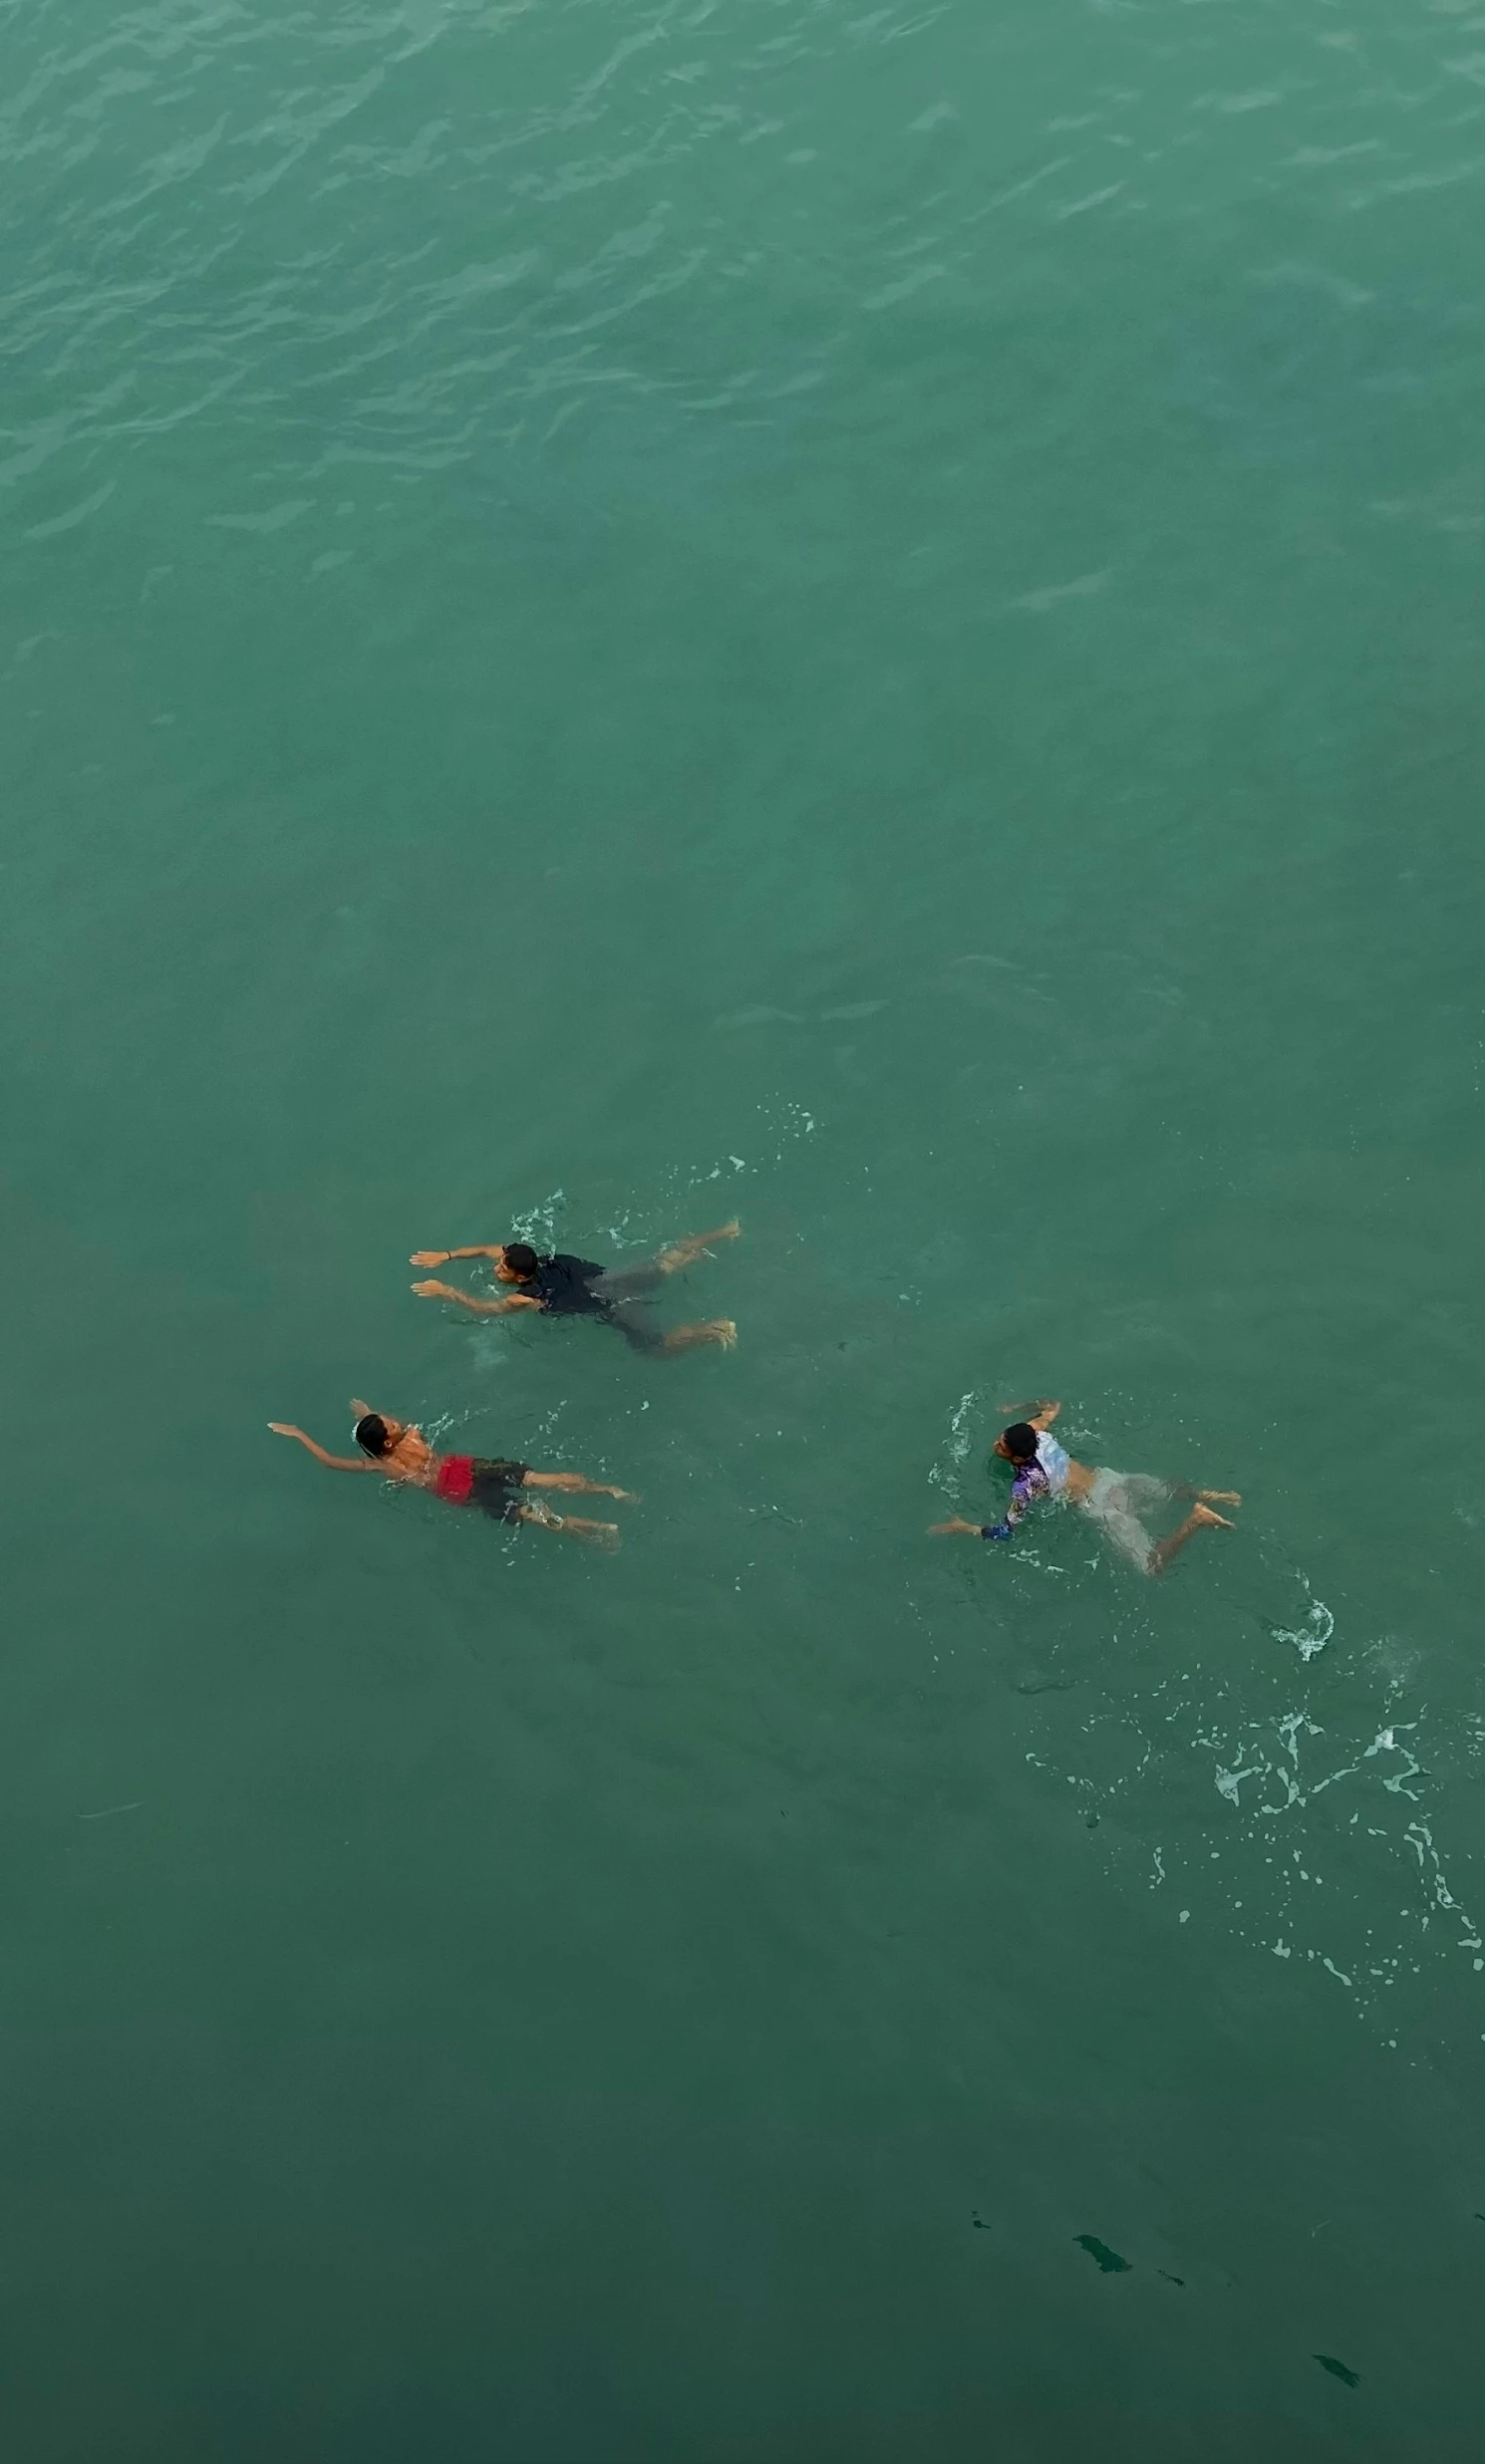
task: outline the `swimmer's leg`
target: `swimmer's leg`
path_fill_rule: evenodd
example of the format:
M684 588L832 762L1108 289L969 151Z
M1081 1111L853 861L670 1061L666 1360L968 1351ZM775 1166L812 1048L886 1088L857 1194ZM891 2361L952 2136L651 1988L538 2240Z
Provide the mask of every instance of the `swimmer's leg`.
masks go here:
M726 1349L736 1348L737 1325L732 1319L718 1319L680 1326L667 1332L662 1341L661 1350L668 1357L698 1347L713 1345Z
M621 1534L616 1524L572 1515L558 1515L539 1506L521 1506L518 1510L518 1521L540 1525L552 1531L567 1534L588 1545L602 1548L611 1552L621 1546Z
M1199 1501L1193 1507L1185 1522L1172 1534L1156 1543L1151 1550L1147 1570L1153 1577L1162 1573L1178 1553L1200 1529L1205 1527L1236 1528L1231 1522L1214 1511L1209 1506Z
M655 1263L661 1274L668 1275L694 1263L715 1243L741 1236L741 1224L736 1218L728 1223L710 1231L687 1236L658 1254Z
M609 1320L636 1351L655 1357L669 1357L702 1345L715 1344L729 1349L736 1343L737 1331L734 1321L724 1319L684 1325L665 1332L658 1326L648 1310L631 1303L620 1302L609 1314Z
M651 1293L661 1287L667 1277L659 1265L651 1261L611 1270L596 1278L590 1287L595 1297L615 1304Z
M666 1343L665 1333L648 1309L633 1302L619 1301L607 1314L607 1322L620 1332L630 1347L641 1353L656 1356L663 1355Z

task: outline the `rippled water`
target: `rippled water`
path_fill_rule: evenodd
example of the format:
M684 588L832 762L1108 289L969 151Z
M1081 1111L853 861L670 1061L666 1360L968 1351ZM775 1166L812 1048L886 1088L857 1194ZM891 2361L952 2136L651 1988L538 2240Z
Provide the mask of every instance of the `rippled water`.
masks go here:
M24 2464L933 2461L1473 2459L1480 2440L1481 1698L1478 1607L1479 178L1485 16L1461 5L844 7L835 0L304 10L44 3L0 18L3 602L6 1357L20 1435L5 1498L7 2446ZM737 1316L739 1351L652 1365L593 1328L476 1323L411 1298L411 1249L524 1232L623 1256L737 1211L745 1229L670 1309ZM995 1552L926 1538L945 1510L992 1511L986 1454L1005 1409L1053 1390L1077 1456L1243 1491L1239 1533L1202 1538L1154 1589L1059 1514ZM341 1447L351 1391L479 1451L574 1463L645 1493L610 1560L326 1476L263 1427L286 1418Z

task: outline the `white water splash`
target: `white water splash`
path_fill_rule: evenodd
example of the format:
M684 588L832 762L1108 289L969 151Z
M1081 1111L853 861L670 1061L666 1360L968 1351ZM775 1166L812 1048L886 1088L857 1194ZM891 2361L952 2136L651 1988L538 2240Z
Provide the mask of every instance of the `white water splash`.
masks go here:
M513 1237L547 1253L557 1246L557 1217L565 1202L565 1192L560 1187L525 1212L511 1218Z
M944 1449L945 1461L936 1462L929 1470L929 1481L941 1489L951 1502L958 1502L963 1468L973 1444L973 1424L979 1400L978 1393L972 1390L962 1396L949 1417L949 1432Z
M799 1103L785 1102L758 1106L751 1131L739 1142L748 1148L746 1155L728 1151L715 1160L677 1169L664 1183L667 1208L688 1194L718 1182L727 1182L742 1176L756 1177L779 1166L792 1146L814 1135L818 1126L815 1116Z
M1301 1580L1310 1603L1305 1621L1293 1631L1274 1626L1271 1631L1274 1640L1292 1646L1297 1650L1302 1661L1308 1663L1327 1647L1335 1632L1335 1616L1327 1605L1315 1597L1307 1578L1302 1575Z
M1184 1837L1133 1820L1138 1772L1087 1791L1090 1807L1120 1794L1130 1850L1141 1844L1145 1887L1169 1880L1198 1916L1224 1924L1231 1936L1294 1967L1322 1968L1346 1993L1359 2019L1385 2026L1410 1982L1426 1977L1428 1957L1463 1958L1478 1978L1485 1974L1485 1937L1464 1897L1473 1870L1457 1839L1446 1854L1436 1842L1444 1769L1456 1756L1479 1759L1476 1723L1438 1730L1421 1707L1411 1719L1397 1718L1395 1696L1378 1704L1386 1722L1347 1736L1338 1700L1320 1722L1311 1704L1273 1710L1265 1719L1225 1719L1186 1696L1189 1674L1162 1680L1148 1706L1167 1705L1153 1731L1159 1776L1166 1783L1179 1777L1182 1751L1201 1750L1226 1808L1223 1820L1199 1819ZM1392 1904L1401 1922L1391 1925L1375 1889L1389 1864L1402 1890ZM1167 1817L1173 1800L1164 1786L1145 1812ZM1129 1705L1118 1706L1117 1725L1130 1726ZM1414 1813L1401 1817L1398 1799L1413 1801ZM1110 1726L1095 1714L1084 1730ZM1434 1749L1424 1763L1423 1729Z

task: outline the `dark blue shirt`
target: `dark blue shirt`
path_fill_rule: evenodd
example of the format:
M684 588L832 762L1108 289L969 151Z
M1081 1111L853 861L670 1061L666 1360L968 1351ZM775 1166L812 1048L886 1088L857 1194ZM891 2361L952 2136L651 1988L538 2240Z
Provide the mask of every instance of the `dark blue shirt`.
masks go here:
M539 1299L543 1310L552 1313L606 1313L610 1303L590 1289L591 1284L607 1272L603 1264L564 1253L556 1253L538 1260L536 1272L520 1287L528 1294Z

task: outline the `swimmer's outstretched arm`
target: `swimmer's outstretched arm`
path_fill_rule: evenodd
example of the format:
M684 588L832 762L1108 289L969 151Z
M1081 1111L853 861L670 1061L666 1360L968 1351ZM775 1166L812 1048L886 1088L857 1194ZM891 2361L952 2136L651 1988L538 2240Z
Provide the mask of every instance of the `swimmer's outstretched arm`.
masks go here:
M930 1528L930 1535L965 1535L987 1540L1005 1541L1012 1537L1017 1525L1025 1518L1035 1499L1048 1494L1048 1485L1043 1474L1034 1471L1019 1477L1013 1489L1004 1519L996 1524L978 1524L958 1516Z
M496 1316L523 1310L540 1310L542 1303L537 1297L523 1294L513 1294L498 1300L481 1299L435 1279L415 1283L411 1288L418 1296L438 1298L456 1303L472 1313L488 1316Z
M498 1259L503 1252L502 1244L483 1244L449 1249L430 1249L412 1253L409 1261L419 1266L436 1266L454 1260L481 1257Z
M999 1408L1006 1413L1025 1417L1028 1425L1040 1429L1047 1429L1059 1414L1062 1408L1061 1402L1056 1400L1039 1400L1034 1410L1032 1404L1018 1405L1003 1404Z
M270 1423L269 1428L274 1433L298 1441L322 1464L329 1468L348 1473L368 1473L386 1476L385 1465L362 1458L353 1460L336 1457L330 1454L304 1432L293 1425Z
M619 1487L592 1482L577 1472L551 1472L543 1473L527 1470L522 1486L528 1489L552 1489L570 1493L612 1497L615 1501L640 1503L637 1493L630 1493Z

